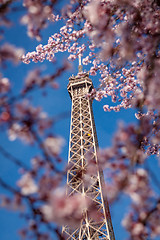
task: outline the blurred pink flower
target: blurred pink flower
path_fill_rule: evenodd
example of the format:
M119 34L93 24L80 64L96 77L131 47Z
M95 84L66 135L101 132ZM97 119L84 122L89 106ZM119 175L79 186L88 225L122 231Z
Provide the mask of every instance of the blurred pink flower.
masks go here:
M48 204L43 206L41 210L44 215L45 219L50 222L54 221L55 222L61 225L65 225L65 224L73 226L79 225L82 218L83 211L87 209L88 205L88 202L86 198L81 194L76 194L69 196L66 195L66 189L62 188L58 188L52 192L49 197L49 202Z
M64 146L65 141L64 140L62 137L56 137L50 136L46 138L44 142L45 149L47 150L48 154L55 156L56 155L60 154L61 151L63 146Z
M21 178L17 183L17 184L21 189L21 193L24 195L28 195L36 193L38 191L38 187L32 177L31 174L27 173L25 174L24 174Z
M0 75L0 93L5 93L9 91L10 87L10 82L8 78L2 78Z

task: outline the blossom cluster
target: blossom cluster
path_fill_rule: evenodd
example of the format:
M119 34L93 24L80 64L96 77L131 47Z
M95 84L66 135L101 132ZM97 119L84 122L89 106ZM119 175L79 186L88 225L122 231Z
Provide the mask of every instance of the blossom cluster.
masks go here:
M77 31L73 30L72 32L71 28L65 26L61 28L60 33L56 33L48 39L48 44L43 46L42 44L38 45L36 49L36 51L30 52L29 52L21 58L24 63L30 63L30 59L31 60L34 62L38 62L38 61L42 62L46 59L50 61L54 61L55 55L58 52L63 52L68 50L68 52L72 52L72 54L70 54L69 59L73 59L72 60L76 59L76 57L75 53L79 55L80 54L85 51L85 46L79 47L78 49L77 45L79 44L73 44L71 47L70 44L73 40L74 41L83 36L84 32L83 30L79 30Z
M8 92L10 88L10 83L9 79L5 77L1 77L0 80L0 94Z
M24 49L20 48L16 48L18 47L12 45L8 43L4 43L0 48L0 65L4 66L3 65L4 63L9 60L10 61L11 61L17 64L20 60L21 57L24 53Z
M47 114L42 111L40 107L35 108L31 106L27 100L20 103L16 103L14 111L13 113L13 108L10 112L11 117L12 119L12 123L9 128L8 131L9 139L13 141L17 138L19 138L24 141L29 143L33 143L35 141L34 136L32 132L32 130L35 124L36 124L38 132L43 135L45 129L49 128L52 124L52 120L48 118Z
M130 239L139 240L143 238L147 238L151 239L157 237L160 233L160 229L158 224L159 218L159 198L157 194L152 188L150 181L150 172L144 169L145 162L148 161L148 157L143 145L143 141L140 147L138 140L142 134L137 131L135 127L131 126L125 128L120 126L119 130L116 134L113 139L113 145L111 148L101 149L98 154L98 160L100 168L104 168L105 176L107 177L106 181L105 192L110 202L117 201L122 193L126 195L130 198L131 204L129 212L125 214L125 218L123 219L122 224L130 234ZM90 165L96 166L89 159Z
M23 6L27 9L27 13L21 18L21 23L25 25L27 25L28 35L29 37L33 38L35 37L39 42L41 39L40 31L47 26L48 20L49 19L53 21L59 21L58 16L54 17L56 16L52 13L54 9L54 1L48 0L50 1L36 0L35 1L29 0L23 0Z
M42 207L42 211L47 221L56 221L58 224L63 225L69 225L73 227L74 225L74 227L79 225L82 218L83 211L89 206L89 201L81 194L76 194L66 198L66 190L61 188L58 188L51 193L49 197L49 204Z

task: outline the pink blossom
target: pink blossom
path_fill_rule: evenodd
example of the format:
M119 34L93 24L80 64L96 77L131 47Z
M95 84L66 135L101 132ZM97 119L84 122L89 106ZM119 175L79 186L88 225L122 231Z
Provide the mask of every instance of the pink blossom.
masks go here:
M25 142L30 143L32 143L34 141L33 137L28 128L28 127L20 125L19 123L13 123L8 130L8 132L9 140L12 141L16 140L18 138Z
M0 48L0 64L2 64L7 60L13 61L13 62L17 64L20 60L21 56L24 54L24 50L22 48L18 48L13 45L10 44L10 43L7 43L3 44Z
M54 4L53 3L46 5L45 5L43 1L35 1L33 4L33 1L29 0L24 0L23 3L23 5L27 10L28 11L26 15L24 15L21 19L21 23L25 25L27 25L28 31L28 36L34 38L32 37L36 37L37 40L41 40L40 33L39 33L41 29L46 27L48 18L52 19L50 20L56 19L56 21L59 17L52 15L52 9Z
M21 178L17 183L17 184L21 189L21 193L24 195L28 195L32 194L37 193L38 189L38 187L32 177L29 173L25 173L27 174L24 174Z
M76 55L70 54L71 55L67 58L72 61L76 59Z
M2 78L0 75L0 93L5 93L9 91L10 87L10 82L8 78Z
M67 197L66 194L66 190L63 188L57 188L57 189L50 193L49 202L49 204L43 206L41 210L44 215L45 219L50 222L54 221L55 222L61 225L65 225L66 224L71 226L75 226L79 225L82 218L83 211L87 208L88 204L88 202L86 198L81 194L75 194Z
M46 138L44 142L45 149L46 149L49 154L54 156L55 155L61 154L60 153L64 144L64 139L60 137L56 137L50 136Z
M95 0L91 1L87 6L85 6L84 10L84 14L88 20L89 20L91 24L96 25L100 24L100 20L101 20L101 24L103 24L103 21L105 21L105 19L103 19L103 9L100 4L100 1L98 0L96 1ZM99 26L100 27L102 25Z

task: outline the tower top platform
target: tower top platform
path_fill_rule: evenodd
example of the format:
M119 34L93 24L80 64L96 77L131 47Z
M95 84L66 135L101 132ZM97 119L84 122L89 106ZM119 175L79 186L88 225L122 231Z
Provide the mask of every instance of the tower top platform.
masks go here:
M91 79L89 78L89 74L84 72L80 72L75 76L72 75L69 79L69 83L67 87L67 89L70 95L70 97L72 97L71 94L72 90L80 88L88 88L90 92L93 87L93 84Z

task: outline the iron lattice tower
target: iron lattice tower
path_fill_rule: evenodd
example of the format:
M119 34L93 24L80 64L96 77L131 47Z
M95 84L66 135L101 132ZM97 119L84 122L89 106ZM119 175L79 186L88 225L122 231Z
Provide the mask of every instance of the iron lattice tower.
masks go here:
M69 153L69 157L68 162L70 166L67 173L67 189L68 195L79 193L84 195L93 201L95 205L97 210L102 216L101 220L97 222L88 216L87 209L82 216L84 216L79 227L72 229L68 226L64 226L62 231L65 236L67 240L96 240L100 239L111 240L115 240L107 199L103 195L103 186L104 182L102 170L99 169L97 159L97 153L96 153L98 145L97 137L92 108L92 101L85 97L93 88L92 82L89 78L88 74L82 73L82 67L80 64L79 68L80 74L74 77L70 77L68 86L67 88L69 93L72 100L71 122L70 131ZM84 174L87 167L87 155L90 154L91 155L96 164L96 170L94 176L91 176L91 180L89 186L86 187L84 183L83 172Z

